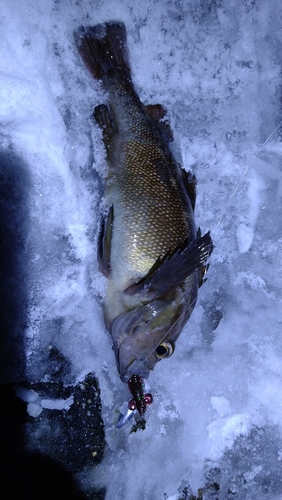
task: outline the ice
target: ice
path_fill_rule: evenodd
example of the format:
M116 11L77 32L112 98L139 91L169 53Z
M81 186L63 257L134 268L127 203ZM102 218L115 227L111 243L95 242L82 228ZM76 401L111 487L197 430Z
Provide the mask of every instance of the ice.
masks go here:
M42 412L43 411L43 407L35 402L29 402L27 406L27 411L28 413L31 417L35 418L39 417L39 416Z
M220 416L224 416L225 414L229 414L231 410L230 408L230 404L228 400L226 398L222 397L213 396L212 398L211 396L211 403L214 409L217 411Z
M17 396L24 401L29 402L35 402L38 398L38 394L36 391L23 388L24 387L18 387L16 391Z
M73 396L71 396L65 400L63 399L43 399L41 400L41 404L42 408L46 408L52 410L63 410L63 409L67 410L72 405L74 400Z
M40 398L38 393L31 389L27 389L23 387L18 387L16 391L17 396L24 401L28 402L27 410L30 415L36 417L41 413L43 408L46 408L52 410L56 409L59 410L68 409L73 403L73 395L66 399L59 398L53 399Z
M44 359L53 345L69 361L71 381L81 381L89 371L94 371L100 382L107 446L102 464L88 470L82 481L107 489L106 499L178 499L184 490L194 496L203 487L203 499L214 498L213 484L218 484L217 498L276 500L281 497L282 409L281 279L282 263L282 179L281 161L282 157L280 92L281 88L281 23L278 0L188 2L156 1L62 0L20 1L3 0L1 5L0 78L0 134L1 154L17 155L27 176L22 176L15 189L26 208L17 220L25 219L23 262L27 308L25 369L30 382L49 381L51 376L45 369ZM95 24L115 18L126 23L133 80L144 104L161 102L166 107L178 150L186 168L198 176L196 216L203 233L210 229L215 245L207 280L201 289L195 311L177 342L175 354L158 365L146 383L146 390L153 392L154 402L148 411L146 430L130 434L131 424L115 431L120 408L130 398L127 388L118 377L110 339L103 323L101 300L105 293L105 278L97 271L96 248L103 180L106 170L105 155L99 131L90 118L95 105L105 101L105 95L86 70L75 48L72 31L82 24ZM21 395L35 419L46 405L54 410L65 401L42 401L31 391Z

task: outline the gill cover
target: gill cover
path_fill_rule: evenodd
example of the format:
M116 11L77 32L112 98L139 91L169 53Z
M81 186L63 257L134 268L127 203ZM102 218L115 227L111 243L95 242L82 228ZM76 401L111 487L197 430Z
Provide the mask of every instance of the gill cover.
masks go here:
M173 297L160 298L143 305L137 307L128 312L122 313L113 323L111 329L111 333L114 344L117 364L121 379L126 383L133 373L146 378L159 360L169 356L173 353L174 347L174 342L180 333L182 326L182 322L178 321L181 315L182 309L182 298L175 292Z

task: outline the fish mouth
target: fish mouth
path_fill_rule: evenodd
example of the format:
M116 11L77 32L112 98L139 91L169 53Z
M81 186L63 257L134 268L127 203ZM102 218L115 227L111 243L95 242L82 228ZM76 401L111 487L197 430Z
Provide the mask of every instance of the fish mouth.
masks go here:
M134 374L138 375L143 378L147 379L152 368L151 368L146 364L146 360L142 360L142 361L135 358L134 360L125 367L121 366L121 362L119 360L119 371L120 377L123 382L127 383L132 376Z

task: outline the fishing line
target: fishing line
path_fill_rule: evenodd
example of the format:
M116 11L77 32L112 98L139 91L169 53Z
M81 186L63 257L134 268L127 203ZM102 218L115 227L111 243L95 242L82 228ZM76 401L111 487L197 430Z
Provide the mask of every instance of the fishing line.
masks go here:
M251 160L248 167L245 170L243 174L237 184L234 190L229 198L225 207L225 210L223 214L216 225L215 228L216 229L218 228L226 214L227 210L226 210L229 205L230 205L231 201L235 195L242 183L246 175L252 166L253 163L265 146L273 136L282 124L282 120L281 120L258 150Z

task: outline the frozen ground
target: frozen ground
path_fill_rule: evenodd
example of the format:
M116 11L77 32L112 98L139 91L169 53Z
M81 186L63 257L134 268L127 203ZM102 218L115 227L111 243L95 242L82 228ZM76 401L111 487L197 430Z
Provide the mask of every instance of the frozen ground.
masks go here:
M176 500L185 487L187 496L206 486L202 498L278 500L282 498L281 462L282 458L282 310L281 306L282 230L281 54L281 6L279 0L142 1L76 0L2 0L0 16L0 129L1 155L14 151L24 166L22 199L25 218L24 261L28 303L26 373L31 381L48 380L44 359L51 344L71 361L73 380L81 380L91 369L99 377L107 442L105 457L101 465L81 477L84 482L107 487L107 500L118 499ZM177 152L182 155L185 168L194 171L198 180L197 221L204 231L211 230L215 246L207 282L201 289L196 309L177 343L176 353L169 361L160 363L148 381L148 388L155 395L145 431L129 435L130 426L116 432L114 426L118 410L128 398L127 388L118 378L110 339L103 325L100 302L104 292L104 278L97 272L96 247L102 179L105 171L104 155L99 133L89 118L94 106L103 101L103 94L84 67L74 46L73 30L81 24L95 24L115 18L126 23L133 78L139 94L144 103L161 103L166 106L175 137ZM214 483L221 487L217 492L207 486ZM13 370L14 382L22 377Z

